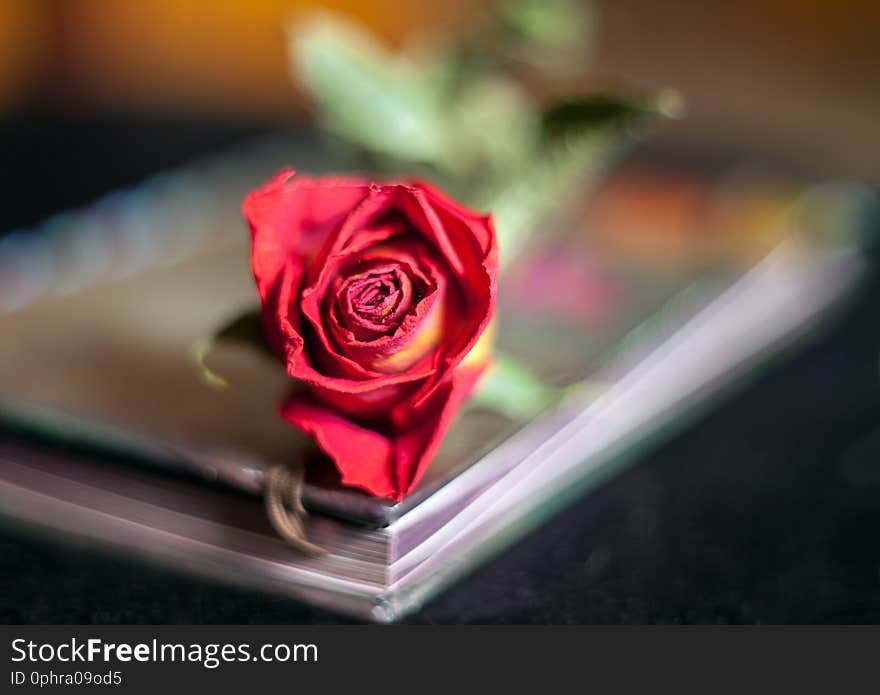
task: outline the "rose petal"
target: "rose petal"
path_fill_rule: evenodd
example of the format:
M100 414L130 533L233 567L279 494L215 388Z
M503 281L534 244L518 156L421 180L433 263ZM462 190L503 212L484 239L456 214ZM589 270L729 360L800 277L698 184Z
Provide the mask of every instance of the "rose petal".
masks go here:
M392 472L389 464L392 458L392 443L389 438L379 433L358 425L332 409L316 404L305 397L293 397L283 405L281 413L283 417L315 440L318 445L335 463L340 472L342 484L362 488L378 497L396 498L399 487L392 477Z
M280 415L314 439L322 450L333 460L340 472L343 484L363 489L373 495L399 501L417 485L431 461L462 402L472 390L484 369L480 367L458 369L443 386L435 390L433 397L423 406L422 419L419 424L399 433L387 433L366 427L347 418L333 409L315 402L307 396L294 395L283 406Z
M442 387L436 389L432 398L423 408L432 411L432 415L420 424L406 430L396 437L394 444L395 460L394 464L395 474L400 486L398 500L413 489L425 473L462 403L471 392L485 369L485 364L475 368L459 368L452 375L449 389Z
M346 317L340 316L340 308L337 303L331 301L324 313L323 322L333 339L333 345L340 353L377 372L386 373L396 373L410 368L438 347L442 339L446 281L445 276L424 259L418 264L400 243L394 242L380 252L391 257L398 254L401 258L395 262L411 280L413 290L421 293L421 299L413 303L410 299L407 313L392 330L383 335L367 334L363 331L356 333L346 326ZM371 261L367 256L363 262L368 265Z
M283 343L291 336L281 335L281 326L274 323L272 317L287 313L286 308L280 313L278 305L279 281L283 273L287 274L286 283L297 286L286 291L288 295L295 294L308 263L330 234L368 194L370 188L366 182L344 178L315 180L295 175L293 170L285 170L259 189L248 194L244 199L242 209L252 235L251 263L258 291L263 303L267 336L275 349L283 356L287 351ZM293 325L298 325L298 319L293 319Z
M330 320L329 330L350 337L350 340L367 343L393 332L413 306L415 293L425 296L428 288L407 264L394 261L378 261L371 263L365 260L358 263L358 272L345 277L337 277L325 301L324 308L325 323ZM370 292L379 282L390 285L392 290L375 305L363 304L364 293Z
M444 357L437 367L434 379L428 379L413 400L417 408L423 399L429 398L445 373L455 368L471 350L494 314L498 260L494 233L491 218L470 212L465 216L460 215L460 207L438 191L427 187L413 189L410 199L415 208L409 211L414 220L417 216L416 209L422 212L424 224L418 227L460 267L454 277L460 286L458 305L451 300L444 337Z

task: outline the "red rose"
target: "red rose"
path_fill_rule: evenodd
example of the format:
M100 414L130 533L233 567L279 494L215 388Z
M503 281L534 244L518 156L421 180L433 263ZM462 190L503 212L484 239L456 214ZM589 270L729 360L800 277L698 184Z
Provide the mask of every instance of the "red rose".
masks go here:
M252 266L261 300L264 329L271 346L285 362L290 376L308 384L308 395L295 395L282 405L281 415L313 438L339 469L344 484L360 487L377 496L400 500L421 478L457 410L486 365L489 357L487 326L494 312L497 265L496 241L490 218L470 211L424 183L377 184L354 178L306 178L287 170L245 198L243 210L252 232Z

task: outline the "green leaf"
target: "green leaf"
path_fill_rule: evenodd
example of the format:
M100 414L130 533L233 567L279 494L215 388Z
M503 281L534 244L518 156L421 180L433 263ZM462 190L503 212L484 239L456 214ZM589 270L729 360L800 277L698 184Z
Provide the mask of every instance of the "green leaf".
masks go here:
M543 382L527 367L510 356L502 353L494 355L492 364L481 379L471 400L471 404L496 410L513 419L523 419L532 417L557 400L562 395L560 390Z
M331 14L319 14L298 22L289 34L291 66L295 75L317 105L326 127L348 141L369 151L415 162L447 165L447 135L443 121L443 107L430 80L424 80L424 66L415 66L403 57L390 54L368 33L352 23Z
M628 126L650 116L680 117L683 109L683 103L680 94L674 90L662 90L650 98L626 99L612 94L598 94L582 97L569 98L556 103L545 110L542 120L542 130L545 140L551 140L576 136L588 131L610 126L615 127Z
M516 0L501 4L510 25L522 36L533 42L558 47L572 44L582 38L581 25L585 3L574 0Z
M469 189L475 183L485 182L487 178L509 177L511 171L528 165L538 140L538 113L532 99L515 81L497 75L481 79L472 79L460 88L454 102L450 106L446 116L451 134L450 147L454 147L454 156L462 172L475 173L476 182L470 182Z
M549 108L543 115L540 142L529 165L511 173L501 185L488 191L478 202L477 208L491 210L495 219L502 267L506 267L519 253L541 224L553 225L560 210L567 210L574 197L583 195L588 184L603 171L610 157L625 140L621 135L621 127L653 114L672 115L680 111L681 103L676 92L662 92L650 99L628 101L613 96L601 95L567 100Z
M500 50L516 60L525 63L542 72L547 79L574 74L582 74L590 53L596 23L591 3L580 0L509 0L498 3L499 23L506 30Z
M251 346L267 355L274 355L263 334L260 309L254 309L246 312L237 317L217 331L213 336L199 339L191 346L191 355L196 365L200 376L205 383L213 388L222 389L228 388L229 384L226 379L208 366L207 361L210 354L218 344L224 343L235 342Z

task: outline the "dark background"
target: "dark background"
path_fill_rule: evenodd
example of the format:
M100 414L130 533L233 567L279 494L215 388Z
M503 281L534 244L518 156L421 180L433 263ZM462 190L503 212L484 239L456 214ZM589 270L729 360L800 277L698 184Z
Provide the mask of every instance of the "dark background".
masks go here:
M431 603L414 622L880 622L880 273L875 268L855 298L812 339L759 373L692 426ZM87 204L104 193L304 117L303 100L289 84L281 26L286 13L308 3L297 0L218 0L210 3L169 0L0 0L0 233L31 225L57 211ZM739 3L599 1L593 76L647 88L676 86L687 98L688 116L652 134L670 152L711 159L718 154L820 177L845 177L880 183L878 4L869 0L745 0ZM279 598L223 587L75 547L64 547L0 526L0 620L5 622L284 623L337 621L334 615ZM323 3L359 17L394 45L418 28L451 29L461 25L480 2L417 3L329 0Z

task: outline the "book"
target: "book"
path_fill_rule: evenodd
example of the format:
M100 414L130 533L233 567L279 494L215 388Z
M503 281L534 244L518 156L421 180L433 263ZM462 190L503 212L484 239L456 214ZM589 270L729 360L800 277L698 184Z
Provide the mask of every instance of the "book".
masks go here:
M340 486L327 466L315 468L304 488L308 536L328 553L317 558L301 555L274 536L260 501L265 470L301 452L300 435L275 415L288 383L278 363L234 345L218 356L234 387L218 393L199 381L190 346L257 299L249 269L247 233L237 209L242 195L290 160L306 171L320 171L326 157L303 137L272 138L160 177L0 242L0 516L33 527L93 540L105 546L217 578L276 591L365 619L391 622L416 609L458 577L637 459L637 452L676 429L778 349L801 336L855 287L866 265L858 240L868 193L847 184L804 185L777 177L686 171L638 151L616 165L569 224L537 238L506 272L500 284L498 346L565 395L537 414L518 407L488 408L478 398L461 413L417 490L397 504Z

